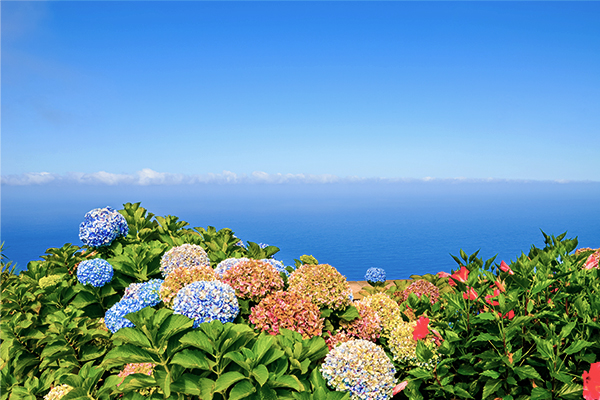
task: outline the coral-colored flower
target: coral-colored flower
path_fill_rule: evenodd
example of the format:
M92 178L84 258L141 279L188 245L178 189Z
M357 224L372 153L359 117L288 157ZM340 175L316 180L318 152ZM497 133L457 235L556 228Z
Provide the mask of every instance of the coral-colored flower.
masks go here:
M399 302L400 303L407 301L411 293L413 293L420 299L424 294L427 295L430 300L431 304L435 304L439 299L439 289L433 284L425 280L420 279L415 281L406 288L401 294L401 298Z
M452 275L444 271L441 271L437 273L437 276L441 278L444 278L449 277Z
M510 275L514 275L514 273L510 267L503 261L501 261L500 268L503 272L508 272Z
M599 268L600 256L600 250L599 250L589 256L584 265L583 269L588 269Z
M494 282L495 285L501 293L504 293L506 290L505 286L505 282L503 281L499 281L499 280Z
M408 384L408 381L404 381L394 387L393 390L392 395L394 396L404 390Z
M496 290L494 290L492 295L486 295L485 298L486 302L491 305L494 306L499 305L499 302L491 299L493 299L497 297L500 293L500 292L497 288Z
M468 287L468 291L463 293L463 298L465 299L472 300L470 301L476 300L476 299L478 295L476 291L471 287Z
M249 299L257 303L268 295L275 292L283 289L284 283L278 271L270 263L260 260L249 260L247 261L239 262L223 273L221 280L235 289L236 295L240 298L245 299Z
M429 319L426 317L422 316L416 321L416 325L413 331L413 339L416 340L422 339L426 337L429 333L429 327L428 329Z
M465 266L461 266L460 270L459 271L452 274L449 278L449 283L451 286L455 286L457 281L458 282L466 283L468 278L469 272L469 271Z
M359 313L359 317L350 322L342 320L340 322L340 330L349 335L359 339L369 340L375 342L379 337L382 330L381 323L381 319L376 310L370 306L370 302L366 301L355 301L354 305L357 309Z
M597 362L590 365L590 371L584 371L582 376L583 380L583 396L585 400L596 400L600 399L600 362Z
M514 318L515 315L513 310L511 310L502 317L504 318L508 318L509 320Z

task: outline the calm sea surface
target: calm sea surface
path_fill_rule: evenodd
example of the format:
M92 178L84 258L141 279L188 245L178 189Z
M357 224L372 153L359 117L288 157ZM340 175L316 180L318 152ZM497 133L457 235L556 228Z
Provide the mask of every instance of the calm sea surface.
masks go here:
M421 182L417 183L382 183L267 185L260 184L165 186L12 186L2 185L1 241L5 243L4 255L18 264L18 269L24 269L28 261L36 260L50 247L59 247L66 243L80 244L78 228L86 212L94 208L109 206L120 209L125 202L137 202L156 215L174 215L196 227L231 228L241 240L274 245L282 249L274 257L289 265L303 254L313 255L319 262L333 265L350 280L363 280L366 269L373 266L384 268L389 279L402 279L412 275L454 270L456 265L450 256L462 249L469 254L479 250L484 260L497 254L497 262L513 260L532 246L544 247L541 231L556 235L566 232L568 237L579 237L579 247L600 247L600 183L456 183Z

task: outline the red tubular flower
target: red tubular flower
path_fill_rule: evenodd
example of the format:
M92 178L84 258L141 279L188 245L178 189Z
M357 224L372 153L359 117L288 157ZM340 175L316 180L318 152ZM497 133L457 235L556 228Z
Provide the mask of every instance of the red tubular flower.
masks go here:
M514 275L514 273L510 267L503 261L501 261L500 268L503 272L508 272L510 275Z
M513 310L511 310L502 317L504 318L508 318L510 320L514 318L514 314L515 315Z
M506 291L505 287L505 283L502 281L495 281L495 285L501 293L504 293Z
M393 390L392 395L394 396L404 390L408 384L408 381L404 381L394 387Z
M501 292L497 289L495 290L494 290L492 295L486 295L485 298L486 302L491 305L494 306L499 305L499 302L494 300L494 302L492 299L497 297L500 293Z
M466 299L473 300L471 301L476 300L478 294L477 293L472 287L468 287L468 291L463 293L463 298Z
M455 286L457 281L458 282L466 283L468 278L469 272L469 271L465 266L461 266L460 271L456 272L449 277L449 283L451 286Z
M422 316L416 321L416 325L413 331L413 339L416 340L422 339L426 337L429 333L429 329L428 327L429 319L426 317Z
M590 371L584 371L582 376L583 380L583 398L586 400L600 400L600 362L597 362L590 365Z

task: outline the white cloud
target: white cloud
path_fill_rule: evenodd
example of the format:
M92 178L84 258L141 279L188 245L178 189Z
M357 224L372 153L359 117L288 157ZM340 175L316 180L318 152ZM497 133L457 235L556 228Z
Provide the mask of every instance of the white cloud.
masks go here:
M454 178L442 178L426 177L418 179L408 178L366 178L354 176L342 177L329 174L286 174L278 173L272 174L261 171L255 171L249 175L236 173L226 170L221 173L196 174L194 175L160 172L145 168L133 174L118 174L102 171L91 173L70 172L64 175L46 172L35 172L16 175L1 176L1 184L16 186L53 184L57 183L105 185L182 185L210 183L218 184L312 184L349 183L363 183L386 182L390 183L411 182L438 182L455 183L468 182L472 183L483 182L518 182L525 183L534 181L526 180L498 179L494 178L472 179L462 177ZM563 183L577 182L565 180L545 181L547 182Z

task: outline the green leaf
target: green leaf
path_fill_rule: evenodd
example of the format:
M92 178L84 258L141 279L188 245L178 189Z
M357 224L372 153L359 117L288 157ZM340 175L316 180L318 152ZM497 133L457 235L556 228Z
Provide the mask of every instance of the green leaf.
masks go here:
M356 307L352 305L351 305L346 308L346 310L338 317L342 320L347 321L349 322L354 320L359 317L359 313Z
M552 394L550 391L540 387L534 387L531 393L531 400L537 400L552 399Z
M559 389L557 393L558 397L565 398L567 398L580 399L583 390L583 386L582 385L574 384L565 384Z
M496 394L497 390L501 387L502 381L498 379L491 379L486 382L484 387L483 390L483 398L485 399L491 396Z
M110 367L124 365L130 363L157 363L158 360L154 359L151 354L144 350L132 345L127 344L115 348L109 351L109 352L105 357L101 365L104 367Z
M203 384L201 379L204 379L204 388L207 389L207 385L211 388L206 392L211 392L214 382L209 379L205 378L200 378L197 376L189 373L185 373L181 377L171 384L171 388L173 392L181 393L194 396L198 396L209 397L206 393L201 393L201 388ZM209 385L208 385L206 381L209 381Z
M567 355L573 354L579 352L583 349L591 346L595 344L594 343L583 340L579 340L579 341L571 343L571 345L564 350L564 353L569 354Z
M409 371L409 374L419 379L428 379L433 378L431 371L426 370L422 368L414 368Z
M214 391L217 392L223 393L231 386L235 383L241 380L247 378L239 372L235 371L231 371L223 374L216 379Z
M198 350L185 349L180 352L176 353L172 358L171 363L183 366L184 368L193 369L195 368L205 370L210 370L210 366L203 352Z
M267 386L264 386L259 389L260 400L278 400L277 392L271 388Z
M270 379L269 383L272 387L277 388L289 388L293 389L297 391L302 391L303 386L299 379L294 375L284 375L271 380Z
M466 364L462 364L458 369L457 372L462 375L474 375L477 373L471 365Z
M117 332L112 335L112 340L118 340L143 348L151 348L152 346L149 340L139 329L130 327L126 327L118 330Z
M487 312L479 314L473 319L478 320L492 321L496 319L496 316L493 314L489 312Z
M260 364L255 368L253 369L252 374L256 379L260 386L262 386L265 384L269 377L269 372L264 364Z
M514 372L522 379L530 378L531 379L542 379L538 372L537 372L533 366L527 365L523 365L525 366L516 367L514 368Z
M577 324L577 322L576 321L572 321L566 325L561 329L560 338L566 338L571 332Z
M255 387L247 380L242 380L235 385L232 389L229 394L229 400L237 400L245 398L249 396L256 391Z
M185 334L179 341L183 344L193 346L200 349L209 354L214 354L215 350L210 340L206 334L198 330L193 331Z
M481 373L482 376L486 376L491 378L494 379L498 379L500 375L500 373L494 370L486 370Z

